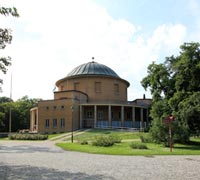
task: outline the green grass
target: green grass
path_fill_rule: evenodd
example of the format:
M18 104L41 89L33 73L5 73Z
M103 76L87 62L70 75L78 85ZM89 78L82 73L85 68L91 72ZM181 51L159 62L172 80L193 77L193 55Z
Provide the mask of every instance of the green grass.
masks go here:
M108 135L117 135L121 137L121 139L131 140L132 139L139 139L139 137L143 134L145 133L139 132L132 132L124 130L110 130L96 129L92 129L88 131L87 131L82 134L78 135L74 137L74 140L82 141L83 140L91 141L92 140L97 136Z
M9 140L9 137L1 137L0 140Z
M56 133L52 134L48 134L48 139L51 139L57 137L61 135L64 135L66 133Z
M131 143L135 141L136 142L140 141L140 136L144 134L145 133L138 132L134 132L110 130L93 129L91 130L86 132L80 135L75 136L74 138L75 142L73 143L68 142L66 143L59 143L56 145L66 150L72 151L76 151L90 153L98 154L127 155L141 155L145 156L160 155L200 155L200 138L191 138L191 143L187 145L179 144L175 144L172 153L168 147L165 147L161 144L149 143L145 143L148 148L148 149L143 150L139 149L132 149L130 146ZM108 135L114 135L117 134L122 139L122 143L117 143L110 147L103 147L95 146L91 145L91 141L97 136ZM83 145L80 144L75 141L84 141L82 140L86 140L90 143L89 144Z

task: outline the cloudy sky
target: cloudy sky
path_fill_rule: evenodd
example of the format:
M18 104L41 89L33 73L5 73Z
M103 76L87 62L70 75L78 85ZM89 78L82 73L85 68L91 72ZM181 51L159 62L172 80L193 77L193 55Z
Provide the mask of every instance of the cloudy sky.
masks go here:
M3 87L3 91L0 95L10 97L10 87L11 71L13 79L13 89L12 93L14 101L26 95L32 98L52 99L54 86L56 81L66 76L72 69L81 64L89 62L94 56L96 62L106 65L114 70L120 77L129 81L131 85L128 91L128 99L131 100L142 97L145 92L149 98L151 97L149 93L144 91L140 84L140 82L145 75L147 67L152 61L163 62L167 56L178 55L179 51L179 46L185 42L200 41L200 0L167 0L163 1L159 0L12 0L0 0L0 5L10 7L15 6L20 14L19 18L0 16L0 27L7 27L12 29L13 37L12 44L7 46L5 50L0 50L0 56L12 56L12 65L9 69L7 75L0 74L4 81Z

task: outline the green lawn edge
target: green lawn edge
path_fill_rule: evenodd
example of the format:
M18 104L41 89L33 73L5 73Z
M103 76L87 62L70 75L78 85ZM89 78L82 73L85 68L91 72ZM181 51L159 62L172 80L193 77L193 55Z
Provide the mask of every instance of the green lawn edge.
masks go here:
M124 142L117 144L112 145L114 146L108 147L102 147L94 146L90 144L86 145L82 145L78 143L72 143L68 142L66 143L57 143L56 145L67 151L75 151L93 154L97 154L114 155L127 155L138 156L136 155L145 156L164 155L200 155L200 146L190 145L186 145L178 144L174 145L172 152L170 152L170 149L160 144L148 143L144 143L146 144L148 148L147 150L133 149L129 146L131 142Z

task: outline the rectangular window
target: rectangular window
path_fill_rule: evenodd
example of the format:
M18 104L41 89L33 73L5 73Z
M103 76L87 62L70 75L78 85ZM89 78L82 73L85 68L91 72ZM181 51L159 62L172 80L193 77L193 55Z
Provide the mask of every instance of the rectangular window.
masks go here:
M103 120L104 116L104 115L103 111L98 111L97 118L98 116L98 120Z
M79 89L80 83L79 82L75 82L74 85L74 90L80 90L80 87Z
M57 126L57 119L53 119L53 128L56 128Z
M112 110L111 114L111 118L114 119L114 114Z
M49 108L50 107L46 106L46 110L49 110Z
M61 107L62 111L65 107L63 104Z
M118 115L119 119L121 119L121 112L119 112Z
M45 122L45 128L49 128L49 119L46 119Z
M130 120L131 118L131 112L127 112L127 120Z
M62 118L60 120L60 127L63 128L65 127L65 120L66 119Z
M101 93L101 82L95 82L95 92L97 93Z
M55 111L57 107L55 106L53 106L53 108Z
M114 91L117 95L119 92L119 84L114 84Z
M86 118L89 118L87 119L92 118L92 112L91 111L87 111L86 116Z

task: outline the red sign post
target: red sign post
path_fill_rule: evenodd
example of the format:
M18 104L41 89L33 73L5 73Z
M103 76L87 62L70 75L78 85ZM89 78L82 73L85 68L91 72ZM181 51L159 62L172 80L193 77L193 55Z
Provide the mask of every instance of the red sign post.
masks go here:
M170 142L169 141L170 148L170 152L172 152L172 121L174 121L174 117L175 116L171 115L170 116L163 119L163 123L166 124L168 124L169 128L169 132Z

